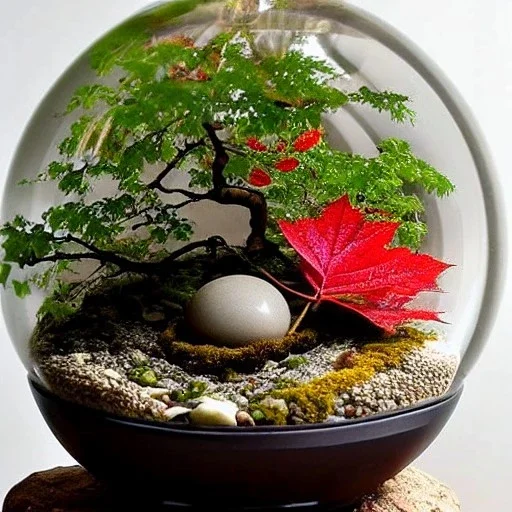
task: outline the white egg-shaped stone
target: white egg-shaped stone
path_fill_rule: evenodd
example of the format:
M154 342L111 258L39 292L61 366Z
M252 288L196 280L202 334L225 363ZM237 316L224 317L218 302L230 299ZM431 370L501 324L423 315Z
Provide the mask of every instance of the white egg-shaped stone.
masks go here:
M186 309L186 316L189 327L197 334L212 343L233 347L243 346L262 339L272 339L284 337L289 330L291 319L290 309L285 299L278 289L266 281L256 277L245 275L231 275L214 280L208 283L199 290L191 300Z

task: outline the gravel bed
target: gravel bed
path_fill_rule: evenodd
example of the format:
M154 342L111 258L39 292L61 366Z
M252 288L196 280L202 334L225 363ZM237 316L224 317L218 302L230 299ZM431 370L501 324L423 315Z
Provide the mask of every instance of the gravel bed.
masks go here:
M252 396L262 396L281 386L304 383L330 372L338 355L352 346L350 342L336 343L329 346L321 345L300 356L290 356L282 361L268 361L262 369L251 374L236 374L226 382L215 376L189 374L181 368L166 361L158 344L158 331L139 322L118 325L108 342L97 343L81 331L72 331L66 343L67 353L58 352L40 359L39 367L50 388L64 398L118 415L168 422L164 411L177 404L171 398L175 392L181 392L202 383L204 393L213 398L232 401L242 410L247 410ZM444 394L451 383L458 366L458 357L441 353L431 345L407 355L400 367L376 374L363 385L346 390L335 404L335 415L328 418L328 422L337 422L402 408ZM151 370L154 382L144 385L133 381L132 371L141 366Z

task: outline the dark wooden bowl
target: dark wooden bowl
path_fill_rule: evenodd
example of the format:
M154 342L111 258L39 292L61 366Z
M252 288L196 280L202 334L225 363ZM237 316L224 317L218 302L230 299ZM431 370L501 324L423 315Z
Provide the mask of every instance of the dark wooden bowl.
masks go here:
M134 502L141 500L147 506L160 505L206 508L218 503L226 510L312 506L310 505L341 506L353 503L364 494L374 491L380 484L396 475L424 451L441 431L455 408L462 391L462 386L457 386L440 400L396 413L330 425L311 425L303 427L206 428L161 424L118 417L62 400L47 390L37 379L30 377L29 382L37 404L51 430L66 450L95 477L119 488L120 496Z

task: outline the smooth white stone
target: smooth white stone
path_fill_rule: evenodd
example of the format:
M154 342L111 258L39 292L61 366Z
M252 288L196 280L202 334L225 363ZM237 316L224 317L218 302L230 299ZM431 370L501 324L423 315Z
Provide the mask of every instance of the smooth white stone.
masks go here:
M220 401L207 397L203 397L199 405L190 412L189 417L191 422L196 425L213 426L237 426L237 421L236 416L238 411L238 407L235 403L228 401Z
M231 275L214 280L202 287L191 300L186 310L187 323L197 334L216 344L234 347L246 345L262 339L275 339L284 337L289 330L291 319L290 309L285 299L279 290L264 280L249 275Z

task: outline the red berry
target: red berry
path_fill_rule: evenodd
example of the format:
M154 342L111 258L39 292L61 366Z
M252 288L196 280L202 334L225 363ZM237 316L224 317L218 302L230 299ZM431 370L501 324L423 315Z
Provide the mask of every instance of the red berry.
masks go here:
M248 178L248 182L252 185L256 187L263 187L267 186L271 184L272 180L270 176L267 172L260 168L254 168L250 173Z
M285 158L279 161L275 164L275 168L280 171L283 172L290 172L294 170L298 167L300 163L299 160L293 157L288 157L290 158Z
M303 152L307 151L317 145L320 141L322 137L322 132L317 129L312 129L301 134L295 141L293 145L296 151Z
M248 147L254 151L257 151L262 152L267 151L268 147L256 138L255 137L251 137L247 139L246 143Z
M276 151L278 152L282 152L286 150L287 146L287 145L286 141L280 140L276 146Z

